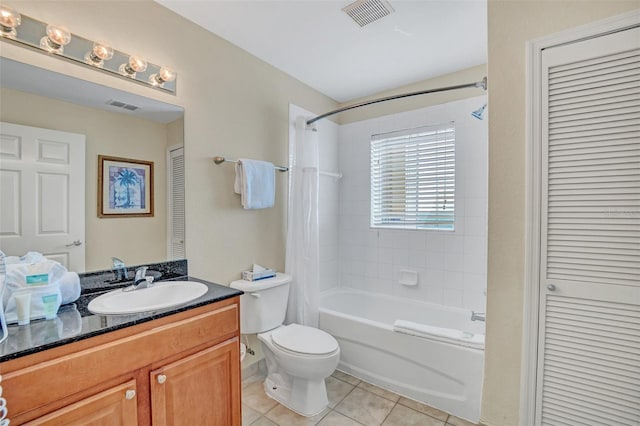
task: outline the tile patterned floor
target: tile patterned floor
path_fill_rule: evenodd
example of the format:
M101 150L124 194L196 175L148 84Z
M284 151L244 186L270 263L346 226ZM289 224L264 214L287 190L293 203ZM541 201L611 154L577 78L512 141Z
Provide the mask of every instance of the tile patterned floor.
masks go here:
M243 426L368 426L474 426L473 424L426 405L413 401L344 373L337 371L326 379L329 407L323 412L311 418L301 416L289 410L265 394L263 388L264 376L256 375L243 380L243 407L242 422Z

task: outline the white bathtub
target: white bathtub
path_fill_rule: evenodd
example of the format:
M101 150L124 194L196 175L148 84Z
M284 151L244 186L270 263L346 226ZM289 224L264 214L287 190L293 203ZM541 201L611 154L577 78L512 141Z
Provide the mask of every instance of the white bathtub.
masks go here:
M340 370L377 385L475 423L479 422L483 373L484 345L484 323L470 320L470 311L345 288L328 290L322 294L319 318L319 327L334 336L338 341L341 349ZM442 339L438 336L419 337L395 331L393 325L398 319L449 330L451 338ZM469 346L469 336L476 343Z

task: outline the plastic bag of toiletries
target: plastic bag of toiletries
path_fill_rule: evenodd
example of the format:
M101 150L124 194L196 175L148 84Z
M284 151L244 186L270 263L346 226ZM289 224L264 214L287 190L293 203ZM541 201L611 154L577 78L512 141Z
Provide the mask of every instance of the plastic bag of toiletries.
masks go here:
M54 318L63 300L60 284L67 273L66 268L58 262L48 259L39 253L29 252L23 257L6 257L6 285L3 297L3 304L7 323L26 322L32 319L45 318Z

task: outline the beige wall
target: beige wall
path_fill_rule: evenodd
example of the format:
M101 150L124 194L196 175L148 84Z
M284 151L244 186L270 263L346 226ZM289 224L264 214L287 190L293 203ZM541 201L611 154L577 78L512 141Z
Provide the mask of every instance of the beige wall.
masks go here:
M481 95L485 93L482 89L471 88L417 96L376 104L344 112L337 115L339 124L344 124L417 109L429 106L442 104ZM367 97L352 100L339 105L342 107L384 97L436 88L477 82L487 75L487 66L484 64L408 85L402 86L395 89L378 93Z
M287 174L277 174L276 208L253 211L241 210L239 197L233 193L233 168L229 165L216 166L212 161L212 156L249 157L286 165L288 153L288 104L293 103L313 111L324 111L336 108L337 103L216 36L149 0L119 2L109 1L6 1L19 11L42 21L63 23L75 33L94 40L109 40L115 48L129 53L140 52L152 62L174 67L178 71L177 95L173 96L131 82L5 42L0 42L0 55L98 83L184 107L186 174L186 250L191 275L225 284L238 277L240 271L255 262L279 269L284 267ZM122 243L131 247L131 240Z
M520 383L524 269L525 199L525 45L527 41L600 19L640 8L640 1L507 1L489 0L488 10L489 46L488 66L489 82L489 218L487 337L485 356L485 375L481 420L488 425L518 425Z
M86 135L85 176L85 189L86 271L110 268L112 256L117 256L130 265L161 261L166 259L166 159L167 125L131 117L125 115L82 106L14 90L2 88L0 92L0 120L18 124L82 134ZM137 159L154 162L155 174L155 209L153 218L136 218L102 219L97 217L97 177L98 155L106 155Z

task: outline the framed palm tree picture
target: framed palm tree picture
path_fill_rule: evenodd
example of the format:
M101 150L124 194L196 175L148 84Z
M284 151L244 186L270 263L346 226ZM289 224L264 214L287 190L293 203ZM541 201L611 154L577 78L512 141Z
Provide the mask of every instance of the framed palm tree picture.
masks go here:
M153 175L154 162L99 155L98 160L98 217L104 218L111 217L154 217Z

